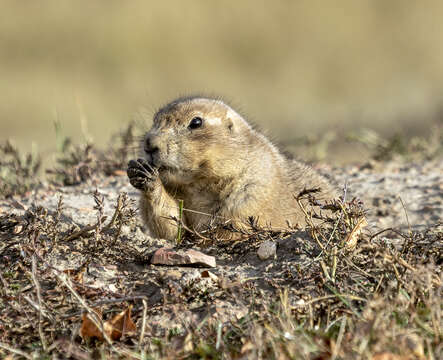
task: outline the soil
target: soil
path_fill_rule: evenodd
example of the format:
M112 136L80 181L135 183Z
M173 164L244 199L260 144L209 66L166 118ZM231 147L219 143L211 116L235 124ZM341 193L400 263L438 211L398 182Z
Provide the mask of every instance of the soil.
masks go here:
M181 247L190 247L216 257L217 267L206 270L201 268L156 266L149 263L151 253L160 247L174 245L164 240L150 238L139 217L130 218L131 212L137 208L137 191L130 186L125 175L120 176L100 177L76 186L61 187L47 184L22 196L16 196L12 199L0 201L0 215L7 224L3 226L3 233L9 232L9 249L3 248L2 267L13 261L18 254L12 250L27 251L20 239L20 234L29 223L28 218L46 218L37 242L39 265L43 270L59 271L86 268L81 282L88 290L81 293L94 306L117 303L126 299L137 304L133 312L141 314L142 304L136 300L144 298L148 303L149 336L162 337L172 329L183 330L188 324L201 322L209 316L223 322L235 316L240 320L249 310L251 293L258 297L276 298L286 286L291 288L291 303L295 306L302 304L319 295L316 291L317 274L309 274L314 260L308 244L314 243L309 233L299 230L271 239L277 242L277 257L261 261L257 255L257 250L263 238L234 243L223 244L183 243ZM343 191L343 195L348 202L355 197L359 198L367 210L368 227L363 230L367 239L384 229L393 228L394 232L388 230L378 235L378 239L401 247L406 238L397 235L430 230L442 233L443 193L443 159L415 164L398 162L374 163L336 168L318 165L318 169L330 177ZM129 220L106 230L106 225L112 220L118 197L123 193L129 194L125 209ZM51 291L56 285L53 280L41 284L43 292ZM80 316L81 309L73 307L69 316ZM56 234L58 243L54 246L50 234ZM83 229L92 224L90 232L78 233ZM104 229L99 235L93 230L98 228ZM213 275L205 276L203 271L209 271Z

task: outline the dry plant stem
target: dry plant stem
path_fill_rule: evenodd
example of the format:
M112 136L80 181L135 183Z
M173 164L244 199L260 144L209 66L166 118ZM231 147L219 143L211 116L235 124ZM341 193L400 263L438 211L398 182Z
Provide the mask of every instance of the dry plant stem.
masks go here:
M293 306L292 309L294 309L300 306L305 306L310 305L316 302L318 302L323 300L337 298L337 295L327 295L325 296L324 296L312 299L306 302L305 304L297 306ZM344 294L339 294L340 296L344 298L348 298L351 300L353 300L367 302L367 300L363 298L357 296Z
M393 228L386 228L372 235L371 236L369 240L371 240L385 232L391 231L402 237L405 237L402 233L398 231Z
M70 241L78 238L82 236L87 235L88 237L92 235L87 233L94 230L101 229L101 231L109 230L115 223L117 219L121 212L123 205L123 198L121 194L120 194L117 200L117 205L114 212L112 217L108 224L102 227L101 228L101 224L105 222L108 216L105 215L100 217L94 225L88 225L66 237L64 241ZM95 233L95 234L97 238L97 233Z
M30 298L28 296L24 295L23 298L37 311L44 317L48 319L49 321L54 322L54 318L44 310Z
M56 277L66 286L83 307L87 311L89 315L91 320L97 328L101 331L106 342L110 345L113 350L116 350L112 343L112 341L106 333L105 334L103 320L99 319L96 313L93 309L89 307L83 299L75 290L67 279L65 274L60 275L55 272L53 272Z
M335 344L334 350L332 355L331 360L335 360L337 357L339 353L341 344L343 337L346 325L346 317L343 317L342 321L340 325L339 333L337 339L336 346Z
M2 284L3 288L2 293L1 291L2 295L7 295L9 292L9 286L8 284L2 275L1 271L0 273L0 280Z
M335 279L337 264L337 248L335 245L332 250L333 256L333 262L332 266L331 273L332 282L335 283Z
M328 246L334 235L340 222L341 222L343 215L344 212L346 212L343 206L341 206L342 210L339 217L335 223L334 226L333 230L326 244L326 248ZM345 204L346 200L348 184L347 179L345 182L344 190L343 188L344 193L343 196L342 203ZM335 274L334 275L335 277Z
M65 238L65 241L70 241L78 238L82 236L87 235L88 237L92 234L88 234L89 232L94 230L97 229L99 222L99 220L96 224L92 225L88 225L77 231L73 233ZM103 216L100 220L102 222L104 222L107 218L107 216Z
M306 221L309 226L310 224L311 230L311 234L313 238L314 238L321 249L323 251L325 250L324 246L321 243L318 238L315 232L316 227L315 226L313 223L312 219L312 215L308 214L305 208L301 202L299 198L297 198L297 202L305 216Z
M182 222L181 225L183 229L192 234L196 235L203 240L208 241L209 241L212 239L205 237L195 230L193 230L188 227ZM178 219L174 217L164 216L159 216L162 218L166 219L179 223L179 219Z
M329 274L328 269L324 261L322 260L321 259L320 263L322 270L327 280L333 282Z
M57 227L59 225L60 221L60 216L62 212L63 208L63 195L60 195L59 198L57 205L55 222L53 227ZM58 232L56 232L54 238L54 245L56 245L57 244L59 239Z
M399 199L402 205L405 215L407 221L408 227L409 236L412 237L412 233L411 226L409 220L408 214L404 203L401 197L402 196L398 196Z
M95 209L98 211L97 217L97 221L95 231L94 233L95 237L95 245L97 248L101 237L101 232L103 227L103 223L102 219L104 215L103 214L104 210L103 205L104 200L104 196L103 195L100 199L99 194L97 190L94 194L94 199L96 203Z
M139 340L139 344L138 344L140 351L145 334L146 323L147 313L147 303L145 299L142 300L143 306L142 325Z
M16 354L30 360L33 360L34 358L34 357L20 350L14 348L6 344L0 342L0 348L2 348L10 352L11 353Z
M44 351L48 350L47 349L47 344L43 333L42 324L42 307L43 301L41 297L41 291L39 283L37 279L37 273L36 258L34 254L32 257L32 277L36 290L39 307L38 311L39 317L39 321L38 328L39 334Z
M183 200L179 200L179 215L177 233L176 243L177 245L181 244L182 240L182 235L183 217Z
M116 207L112 217L110 221L107 225L103 227L103 230L109 230L114 224L117 218L120 214L123 206L123 195L121 194L119 194Z
M356 265L350 260L345 255L344 259L348 265L352 266L354 268L362 274L366 276L371 278L376 279L375 277L367 272L360 268ZM383 276L384 278L384 275Z
M147 296L141 295L137 295L135 296L131 296L118 298L112 299L103 300L96 302L93 305L92 303L92 307L94 307L111 304L123 302L139 300L146 300L147 298Z

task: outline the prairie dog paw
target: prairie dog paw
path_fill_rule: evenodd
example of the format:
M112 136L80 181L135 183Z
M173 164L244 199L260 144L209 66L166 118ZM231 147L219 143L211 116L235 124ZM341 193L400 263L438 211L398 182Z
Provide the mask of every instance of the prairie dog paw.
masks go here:
M132 186L139 190L143 191L153 189L154 186L158 179L158 170L150 165L146 160L142 159L138 159L136 160L130 160L128 164L127 173L130 182Z

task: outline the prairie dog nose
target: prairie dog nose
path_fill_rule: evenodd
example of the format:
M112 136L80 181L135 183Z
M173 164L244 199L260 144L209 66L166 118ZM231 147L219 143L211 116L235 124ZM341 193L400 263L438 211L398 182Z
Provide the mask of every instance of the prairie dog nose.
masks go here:
M147 154L151 154L151 155L157 152L158 152L159 148L154 144L153 143L152 138L151 136L147 136L145 140L144 149L144 150Z

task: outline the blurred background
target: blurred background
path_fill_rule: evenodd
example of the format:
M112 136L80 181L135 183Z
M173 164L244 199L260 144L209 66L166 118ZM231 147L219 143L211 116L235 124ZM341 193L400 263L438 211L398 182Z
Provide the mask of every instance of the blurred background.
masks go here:
M443 1L422 2L385 0L325 2L321 1L218 1L73 1L5 1L1 2L0 23L0 140L13 139L20 148L29 150L34 143L43 154L51 154L56 149L56 134L54 123L58 122L60 131L78 143L90 140L104 146L112 134L122 129L133 119L149 124L153 111L178 95L197 93L221 95L281 143L297 154L297 143L313 141L331 145L329 150L311 157L330 157L339 162L361 160L366 154L364 148L346 141L349 133L364 128L373 129L384 137L399 133L406 136L427 135L442 118L443 100Z

